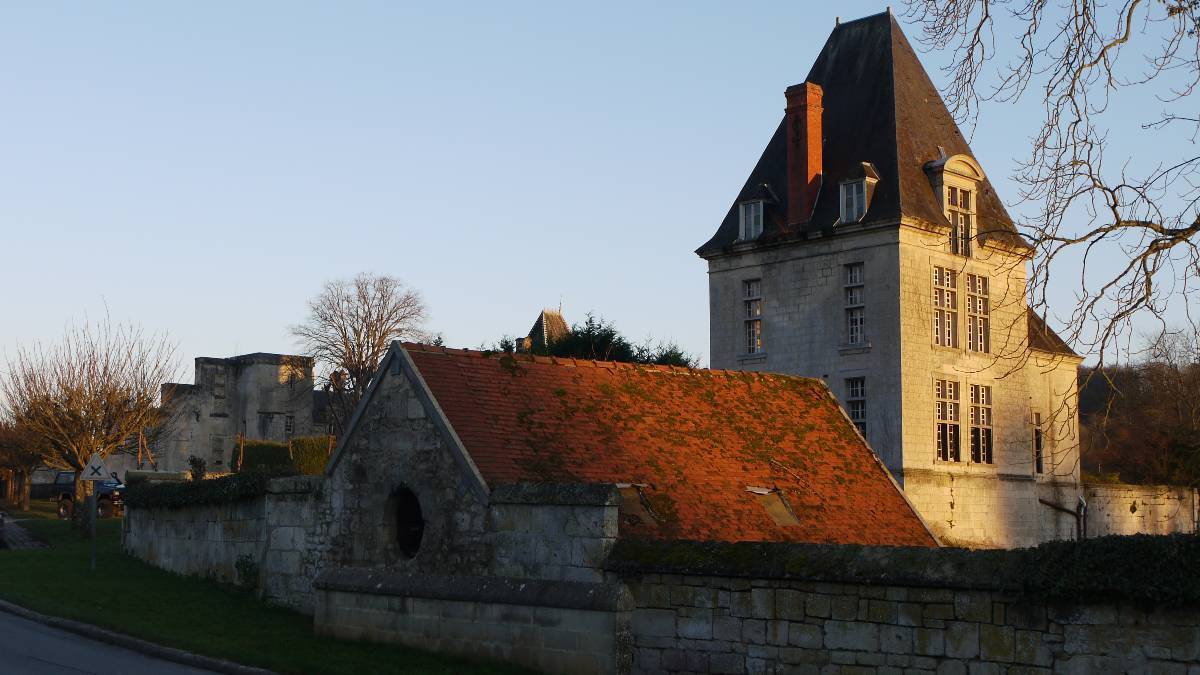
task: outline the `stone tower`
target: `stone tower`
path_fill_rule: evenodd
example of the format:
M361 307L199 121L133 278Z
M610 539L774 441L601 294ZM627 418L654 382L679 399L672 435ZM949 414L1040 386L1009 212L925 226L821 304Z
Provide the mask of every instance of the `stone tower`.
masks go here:
M1026 267L1031 254L895 19L887 12L836 26L804 82L787 88L784 116L713 237L697 250L709 268L711 364L715 368L771 371L823 378L943 543L1009 547L1074 536L1079 487L1076 394L1076 372L1081 359L1027 307Z

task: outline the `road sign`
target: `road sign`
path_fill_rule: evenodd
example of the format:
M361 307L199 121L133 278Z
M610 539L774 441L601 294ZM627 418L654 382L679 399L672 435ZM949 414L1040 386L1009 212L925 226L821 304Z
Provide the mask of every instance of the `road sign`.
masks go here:
M83 472L82 480L95 481L103 481L111 478L104 467L99 453L93 454Z

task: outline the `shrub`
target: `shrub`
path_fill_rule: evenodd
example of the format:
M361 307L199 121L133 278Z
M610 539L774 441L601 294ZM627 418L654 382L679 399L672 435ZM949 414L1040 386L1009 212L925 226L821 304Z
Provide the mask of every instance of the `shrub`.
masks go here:
M304 475L322 475L333 445L333 438L329 436L313 436L293 439L291 443L291 452L292 462L298 472Z
M294 475L295 471L267 470L247 470L247 471L218 478L198 481L172 482L141 481L128 486L124 494L125 505L130 508L176 508L243 501L265 495L270 478L286 475Z
M1013 586L1018 586L1027 596L1057 601L1084 599L1119 599L1155 606L1193 605L1200 603L1200 574L1195 574L1200 556L1200 537L1188 534L1108 536L1078 542L1068 541L1048 542L1026 551Z
M232 471L237 472L256 470L261 470L271 472L294 472L295 468L286 444L272 441L253 440L244 442L243 448L235 445L230 465Z
M204 480L207 471L206 460L198 456L190 455L188 461L191 481L199 481Z

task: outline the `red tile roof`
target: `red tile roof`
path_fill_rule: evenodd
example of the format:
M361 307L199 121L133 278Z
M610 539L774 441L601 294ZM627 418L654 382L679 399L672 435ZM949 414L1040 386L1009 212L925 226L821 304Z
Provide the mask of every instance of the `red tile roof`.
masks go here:
M728 371L693 370L520 355L512 356L407 344L405 348L488 485L517 482L639 484L650 521L636 519L637 508L623 508L621 534L658 538L728 541L781 541L930 546L937 543L821 381L807 378ZM778 525L759 497L746 487L777 488L796 518L796 524Z

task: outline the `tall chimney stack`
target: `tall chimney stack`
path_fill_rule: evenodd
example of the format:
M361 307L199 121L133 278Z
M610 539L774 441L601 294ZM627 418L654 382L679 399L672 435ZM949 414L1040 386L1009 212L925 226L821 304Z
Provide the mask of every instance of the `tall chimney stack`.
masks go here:
M815 83L805 82L788 87L785 93L786 100L787 184L787 224L792 225L807 222L811 217L821 183L822 163L822 114L823 89Z

